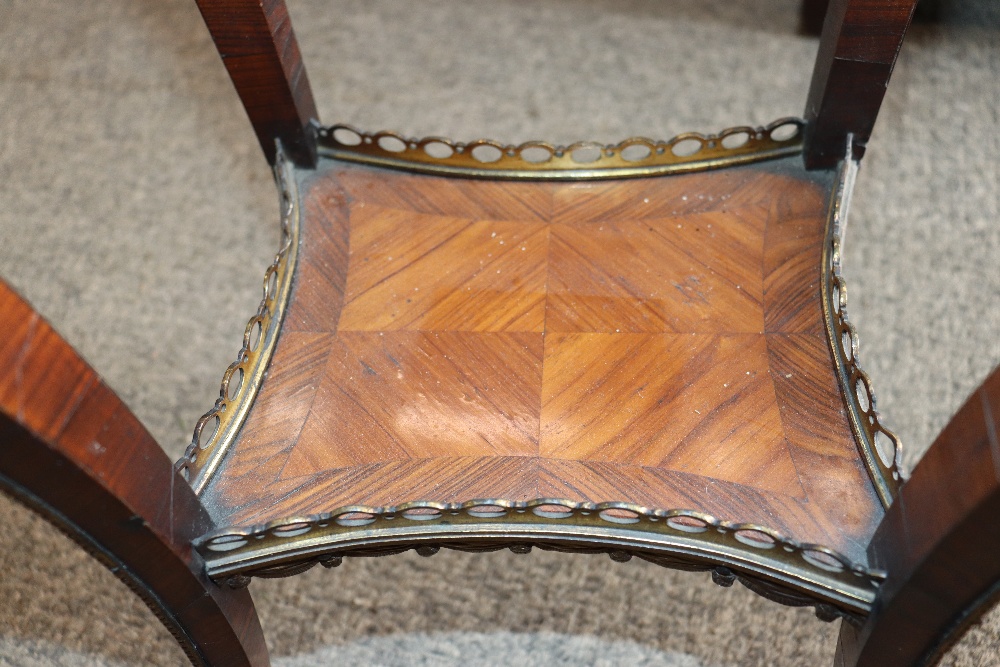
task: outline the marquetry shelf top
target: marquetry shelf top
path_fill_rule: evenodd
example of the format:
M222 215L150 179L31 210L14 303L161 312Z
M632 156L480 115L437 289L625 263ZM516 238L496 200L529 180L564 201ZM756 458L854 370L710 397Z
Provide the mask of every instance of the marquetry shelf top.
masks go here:
M382 506L417 500L462 502L478 498L626 501L652 508L698 510L725 519L764 525L800 541L824 544L858 560L882 509L859 456L834 371L821 309L821 263L832 177L807 175L793 159L699 174L610 182L566 183L476 181L410 174L328 161L301 182L301 243L291 299L267 376L239 436L202 496L225 525L247 525L321 512L351 504Z

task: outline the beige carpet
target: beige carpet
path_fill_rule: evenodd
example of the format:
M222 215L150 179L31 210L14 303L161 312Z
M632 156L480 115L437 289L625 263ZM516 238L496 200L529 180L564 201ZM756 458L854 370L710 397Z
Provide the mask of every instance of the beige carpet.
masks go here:
M277 240L274 189L247 122L192 2L188 0L0 0L0 272L94 363L175 458L213 396L259 296L259 279ZM800 114L816 42L796 35L796 0L703 0L375 1L289 0L324 121L460 138L617 140L635 134L662 137ZM313 571L293 579L254 583L253 590L277 665L798 665L831 663L836 630L805 611L782 608L742 590L717 589L703 575L675 573L642 563L615 564L602 557L499 553L350 561L337 571ZM852 317L860 326L864 364L874 378L882 411L905 439L912 464L965 397L1000 360L1000 116L1000 6L993 0L943 0L941 23L911 30L856 190L846 258ZM4 498L0 501L0 665L177 665L184 661L171 639L118 582L45 524ZM948 665L996 665L1000 614L994 614L948 655Z

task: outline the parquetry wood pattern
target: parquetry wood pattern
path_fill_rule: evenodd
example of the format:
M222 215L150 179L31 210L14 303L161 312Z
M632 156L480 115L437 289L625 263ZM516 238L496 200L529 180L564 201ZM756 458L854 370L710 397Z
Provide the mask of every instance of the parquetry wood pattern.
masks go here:
M856 451L827 348L820 304L820 267L830 177L807 175L792 160L760 166L665 178L593 183L486 182L415 175L327 162L303 184L303 243L293 296L270 371L242 433L204 497L222 524L242 525L356 504L383 505L415 500L458 501L494 497L516 500L553 497L577 501L629 501L652 507L695 509L723 518L763 524L798 540L821 543L858 559L882 511Z

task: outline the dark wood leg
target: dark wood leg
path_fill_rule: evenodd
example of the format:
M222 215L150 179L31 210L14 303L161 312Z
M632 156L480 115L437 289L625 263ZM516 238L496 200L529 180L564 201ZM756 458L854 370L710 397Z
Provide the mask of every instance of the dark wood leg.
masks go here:
M222 588L178 562L178 567L165 566L154 577L142 576L136 571L149 569L122 559L97 542L93 535L7 476L0 476L0 489L39 514L72 539L128 586L146 605L175 638L193 665L211 667L268 667L269 660L253 602L247 590L232 591ZM0 436L6 443L9 431L0 428Z
M310 168L316 164L316 148L312 122L319 119L306 72L284 0L196 0L204 19L253 126L265 155L271 164L275 161L275 139L280 139L289 155L298 166Z
M818 37L821 34L824 20L826 15L830 0L803 0L800 9L800 31L804 34Z
M804 115L807 125L804 150L805 165L810 169L825 169L833 167L843 158L849 136L854 159L861 159L871 133L906 30L917 0L830 0L822 26L822 35Z
M871 615L861 628L842 625L837 662L844 667L889 667L934 664L965 630L1000 598L1000 525L995 518L1000 514L1000 450L996 449L1000 412L1000 369L996 370L969 399L928 451L888 511L869 548L872 564L890 573L880 590Z
M191 549L191 541L212 527L211 520L190 487L175 471L163 451L129 410L82 359L17 295L0 281L0 320L8 325L0 341L0 488L40 513L76 541L134 590L175 636L194 664L219 667L268 667L268 654L250 594L222 588L207 579L200 557Z
M830 0L802 0L800 7L800 30L802 34L813 36L820 36ZM937 20L940 13L940 0L920 0L916 7L913 18L913 23L929 23Z

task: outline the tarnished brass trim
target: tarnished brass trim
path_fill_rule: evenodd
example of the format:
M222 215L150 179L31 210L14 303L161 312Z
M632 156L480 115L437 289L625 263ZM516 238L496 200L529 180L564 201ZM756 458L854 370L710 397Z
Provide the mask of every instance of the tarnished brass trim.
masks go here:
M289 296L298 252L300 217L297 185L292 164L285 156L279 143L274 171L279 193L281 236L281 247L264 275L262 300L255 315L248 322L237 358L224 373L219 396L212 408L197 421L191 443L175 466L198 494L203 490L238 433L248 413L262 381L275 346Z
M636 136L611 146L591 142L578 142L568 146L556 146L542 141L531 141L516 146L485 139L462 143L439 137L416 139L385 131L370 134L347 125L317 128L319 152L323 157L432 174L476 178L550 180L582 180L642 177L707 170L783 157L801 153L804 121L797 118L782 118L764 127L734 126L716 134L684 133L664 142Z
M523 501L484 499L461 503L413 502L390 507L347 506L328 513L275 521L263 525L215 530L193 543L205 560L209 577L241 586L253 576L288 576L319 562L332 567L344 556L382 555L414 549L428 551L443 547L476 550L511 547L529 551L531 547L606 552L625 560L631 555L689 569L728 569L739 576L757 579L799 595L858 618L868 613L884 573L853 562L836 551L820 545L800 543L763 526L719 520L705 513L688 510L655 510L628 503L612 502L597 504L554 499Z
M884 507L888 508L897 494L903 475L901 468L901 443L898 437L883 425L876 407L876 399L869 376L862 370L858 359L859 341L857 333L847 316L847 288L841 273L841 238L846 224L850 197L858 164L848 153L838 170L837 189L831 199L824 250L822 275L824 320L840 386L859 451L864 461L876 491Z
M689 572L711 572L713 582L723 587L730 587L737 581L758 595L783 605L797 607L812 606L820 620L830 623L840 617L860 626L863 616L821 602L810 596L760 578L734 572L726 566L684 559L680 557L608 547L596 547L555 543L499 542L488 543L466 542L450 542L443 545L446 549L474 553L492 552L506 549L516 554L528 554L534 549L576 554L606 554L615 562L626 563L634 557L662 567ZM239 574L225 578L225 585L235 589L247 587L252 577L269 578L280 578L297 575L321 564L327 568L340 567L344 557L380 557L402 553L410 549L392 546L379 549L356 550L335 555L325 555L313 560L255 570L247 575ZM423 545L412 548L421 556L428 557L440 552L440 547Z

